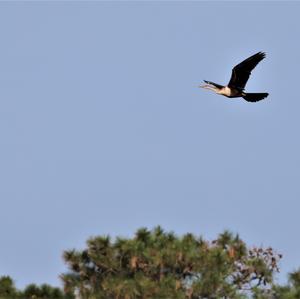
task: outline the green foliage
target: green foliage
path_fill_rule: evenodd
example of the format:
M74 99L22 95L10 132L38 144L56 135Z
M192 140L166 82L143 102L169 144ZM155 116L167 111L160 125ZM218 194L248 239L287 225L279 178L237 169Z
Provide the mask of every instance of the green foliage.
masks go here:
M25 299L36 299L34 298L41 299L63 299L66 297L65 296L61 289L57 288L58 287L53 287L47 284L43 284L40 286L38 286L34 284L30 284L25 288L23 292L21 292L20 297L24 298Z
M274 286L274 298L277 299L299 299L300 297L300 270L299 270L289 274L289 284L286 286Z
M0 299L74 299L76 294L82 299L300 299L300 269L289 274L289 281L287 285L281 286L273 283L273 274L279 270L277 265L281 255L274 252L272 248L248 248L238 235L234 235L227 231L221 233L215 241L208 241L189 233L179 237L171 232L165 232L161 227L157 227L151 231L141 227L132 239L117 237L114 241L108 236L101 236L92 238L87 241L87 248L83 250L69 250L64 252L64 258L69 268L69 272L61 275L64 285L64 290L45 284L40 285L30 284L23 290L17 290L11 276L0 276Z
M17 295L17 290L16 290L14 282L10 276L1 276L0 279L0 298L15 298Z
M277 262L280 257L273 252L272 248L247 248L244 242L238 236L226 231L212 242L206 241L202 238L189 234L179 237L170 232L164 232L161 227L157 227L150 231L145 228L140 228L132 239L118 238L113 242L109 236L101 236L92 238L87 241L87 248L81 251L71 250L64 252L64 259L70 269L69 273L61 275L64 285L65 291L71 293L78 292L83 299L89 298L110 299L197 299L204 298L209 299L226 298L237 299L242 298L252 293L254 297L259 291L271 286L273 275L277 270Z
M35 284L30 284L26 286L24 290L17 290L15 286L14 281L8 276L0 276L0 299L74 299L74 294L65 294L61 289L57 287L53 287L47 284L43 284L39 286Z

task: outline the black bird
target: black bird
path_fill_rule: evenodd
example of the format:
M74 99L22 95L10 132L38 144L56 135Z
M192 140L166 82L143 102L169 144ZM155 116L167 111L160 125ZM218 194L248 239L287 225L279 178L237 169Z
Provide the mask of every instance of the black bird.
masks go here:
M218 94L223 95L229 98L233 98L240 97L244 98L247 102L256 102L261 100L267 97L269 93L248 93L244 92L245 87L248 80L250 76L252 71L260 61L264 59L266 55L264 52L258 52L240 63L233 68L231 78L227 86L223 86L209 81L204 80L205 85L199 87L207 89L212 90Z

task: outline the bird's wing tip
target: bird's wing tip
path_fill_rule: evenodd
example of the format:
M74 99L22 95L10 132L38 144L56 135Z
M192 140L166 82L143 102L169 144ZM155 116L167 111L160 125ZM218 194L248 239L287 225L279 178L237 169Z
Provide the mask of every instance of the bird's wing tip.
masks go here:
M261 51L256 54L258 54L263 58L267 57L266 56L266 52L262 51Z

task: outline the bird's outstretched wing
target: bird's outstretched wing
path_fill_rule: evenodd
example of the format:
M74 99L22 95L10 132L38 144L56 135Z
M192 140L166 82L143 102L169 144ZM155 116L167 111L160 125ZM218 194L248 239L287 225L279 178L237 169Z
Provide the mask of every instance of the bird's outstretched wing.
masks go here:
M229 87L233 87L242 90L244 89L247 82L250 76L251 72L261 60L265 58L266 54L263 52L259 52L243 61L232 69L232 75L230 80L228 84Z

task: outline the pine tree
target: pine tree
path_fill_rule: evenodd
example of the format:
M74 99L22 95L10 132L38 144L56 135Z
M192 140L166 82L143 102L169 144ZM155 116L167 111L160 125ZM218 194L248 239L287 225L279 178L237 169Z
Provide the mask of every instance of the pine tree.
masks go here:
M61 276L66 292L77 292L82 299L94 298L105 299L204 299L217 299L221 298L239 299L258 290L271 286L274 272L278 270L277 263L280 258L271 248L247 248L244 242L238 236L226 231L220 235L212 242L206 241L202 238L189 234L179 237L171 232L165 232L160 226L150 231L144 228L138 230L133 238L116 238L113 242L109 236L101 236L92 238L87 241L87 248L81 251L69 250L64 252L64 259L68 266L70 271Z

